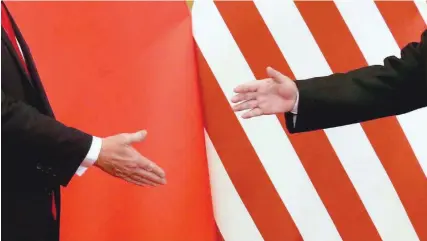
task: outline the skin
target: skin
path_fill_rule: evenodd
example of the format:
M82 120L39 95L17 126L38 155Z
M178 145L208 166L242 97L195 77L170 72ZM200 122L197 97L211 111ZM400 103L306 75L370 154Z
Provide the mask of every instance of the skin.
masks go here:
M269 67L267 69L267 74L269 78L253 81L237 86L233 91L237 94L231 98L231 102L235 104L232 107L235 112L244 111L242 118L247 119L258 116L276 114L288 112L292 110L296 102L298 91L296 83L273 68Z
M102 144L101 151L95 165L102 170L115 177L120 178L131 183L141 186L157 186L166 184L165 172L160 167L150 160L140 154L137 150L132 147L132 144L143 141L146 137L147 133L146 131L141 131L134 133L124 133L102 139Z
M136 151L132 146L132 144L143 141L147 135L147 131L140 131L135 133L124 133L117 135L108 137L103 139L101 151L98 159L95 163L95 166L115 177L120 178L134 184L142 186L157 186L166 184L165 172L157 165ZM270 67L267 70L268 78L261 80L257 80L238 86L234 90L236 94L231 101L236 104L232 107L234 111L246 111L241 117L248 119L258 116L282 113L290 111L294 107L298 93L298 89L293 81L279 72Z

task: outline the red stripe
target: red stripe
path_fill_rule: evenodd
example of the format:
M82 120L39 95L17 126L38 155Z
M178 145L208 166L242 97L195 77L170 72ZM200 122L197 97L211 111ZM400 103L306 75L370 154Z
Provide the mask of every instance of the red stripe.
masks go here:
M393 140L402 140L403 143L394 142L398 149L394 146L383 147L393 150L393 152L384 153L390 161L388 167L389 175L393 176L393 183L398 192L410 219L421 241L427 239L427 179L409 144L406 140L403 132L400 128L399 131L403 137L398 136L393 133ZM400 48L402 48L409 43L414 41L419 42L421 34L426 28L426 24L422 18L417 8L413 2L375 2Z
M243 129L237 119L219 85L202 54L198 50L199 60L199 71L204 108L205 126L215 148L229 176L253 220L263 237L267 241L287 240L292 241L302 240L301 236L298 231L290 215L286 209L254 150Z
M426 24L420 14L417 8L413 2L401 2L398 1L394 2L375 2L378 8L390 30L398 44L401 49L410 42L414 41L418 42L420 41L420 37L423 31L426 30Z
M357 241L364 240L381 240L372 222L354 188L326 136L323 131L313 132L288 136L302 163L327 209L341 236L345 240L353 240ZM257 79L266 78L265 68L270 65L276 68L293 79L291 71L274 40L267 28L256 8L252 2L216 2L218 8L225 21ZM279 115L278 117L283 127L285 126L283 116Z
M424 236L427 231L426 216L427 218L427 189L425 177L400 125L395 117L390 117L374 121L365 122L361 124L393 184L420 238L424 240L427 236ZM311 31L334 73L335 72L346 72L355 68L368 65L367 64L361 52L335 6L332 2L323 2L309 3L300 2L297 4ZM399 16L397 17L401 20L405 18L402 14L404 11L397 4L392 7L398 9ZM322 12L322 16L315 13Z

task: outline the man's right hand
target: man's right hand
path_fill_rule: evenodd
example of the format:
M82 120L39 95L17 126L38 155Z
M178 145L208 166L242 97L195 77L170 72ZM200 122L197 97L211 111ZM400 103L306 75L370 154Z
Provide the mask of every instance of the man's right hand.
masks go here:
M103 138L101 151L95 165L112 176L120 178L134 184L144 186L156 186L166 184L165 172L153 162L141 155L137 150L132 147L132 143L140 142L144 140L147 134L146 130L129 134L125 133L105 138Z
M294 81L268 66L267 71L269 78L261 80L257 80L237 86L234 90L236 94L231 100L235 104L232 109L236 112L245 110L247 111L241 116L246 119L258 116L264 115L279 114L291 111L294 108L298 94L298 90Z

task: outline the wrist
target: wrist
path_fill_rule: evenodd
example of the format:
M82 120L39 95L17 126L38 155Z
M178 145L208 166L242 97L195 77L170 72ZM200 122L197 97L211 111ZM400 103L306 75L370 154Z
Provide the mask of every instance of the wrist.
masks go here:
M101 151L102 143L102 139L95 136L92 136L92 141L90 147L86 156L81 164L82 167L86 167L87 168L91 166L95 163L99 156Z

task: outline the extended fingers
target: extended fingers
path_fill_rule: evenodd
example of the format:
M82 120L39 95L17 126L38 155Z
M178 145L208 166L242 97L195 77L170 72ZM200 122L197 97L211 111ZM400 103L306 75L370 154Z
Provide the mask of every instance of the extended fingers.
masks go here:
M166 179L164 178L162 178L155 174L146 170L142 169L139 169L131 176L135 179L140 180L146 180L150 183L152 183L156 185L162 185L166 184Z
M253 92L250 92L246 93L240 93L236 95L231 98L231 102L236 103L244 101L252 100L256 99L257 95L257 93Z
M130 177L126 176L127 177L120 177L124 180L128 182L136 185L146 187L144 186L149 186L149 184L144 181L139 179L139 178ZM151 184L150 186L152 186Z
M263 112L260 108L256 107L258 108L254 108L249 111L245 112L242 116L242 118L247 119L258 116L260 116L264 113Z
M139 185L150 186L157 187L157 186L165 184L165 180L164 183L160 183L152 181L145 176L144 173L142 176L141 173L137 173L130 176L130 180L131 178L133 181L133 183L139 183Z
M143 156L137 151L133 148L130 148L130 150L133 154L135 159L135 164L136 164L131 173L130 176L133 179L140 182L144 182L150 185L162 185L166 184L165 171L153 162Z
M154 173L156 175L161 178L165 178L165 173L163 169L161 168L156 164L145 158L146 159L146 163L142 165L142 169L143 167L146 171Z
M129 148L129 149L137 160L136 161L138 168L146 170L146 171L154 173L156 175L161 178L165 178L166 175L164 170L155 163L140 154L137 150L133 148Z
M256 100L248 100L250 101L246 101L241 103L234 106L233 105L233 110L236 111L240 111L250 109L252 109L258 106L258 101Z
M255 92L256 92L261 84L261 82L256 80L255 81L247 82L249 83L242 84L234 88L234 92L237 93Z

